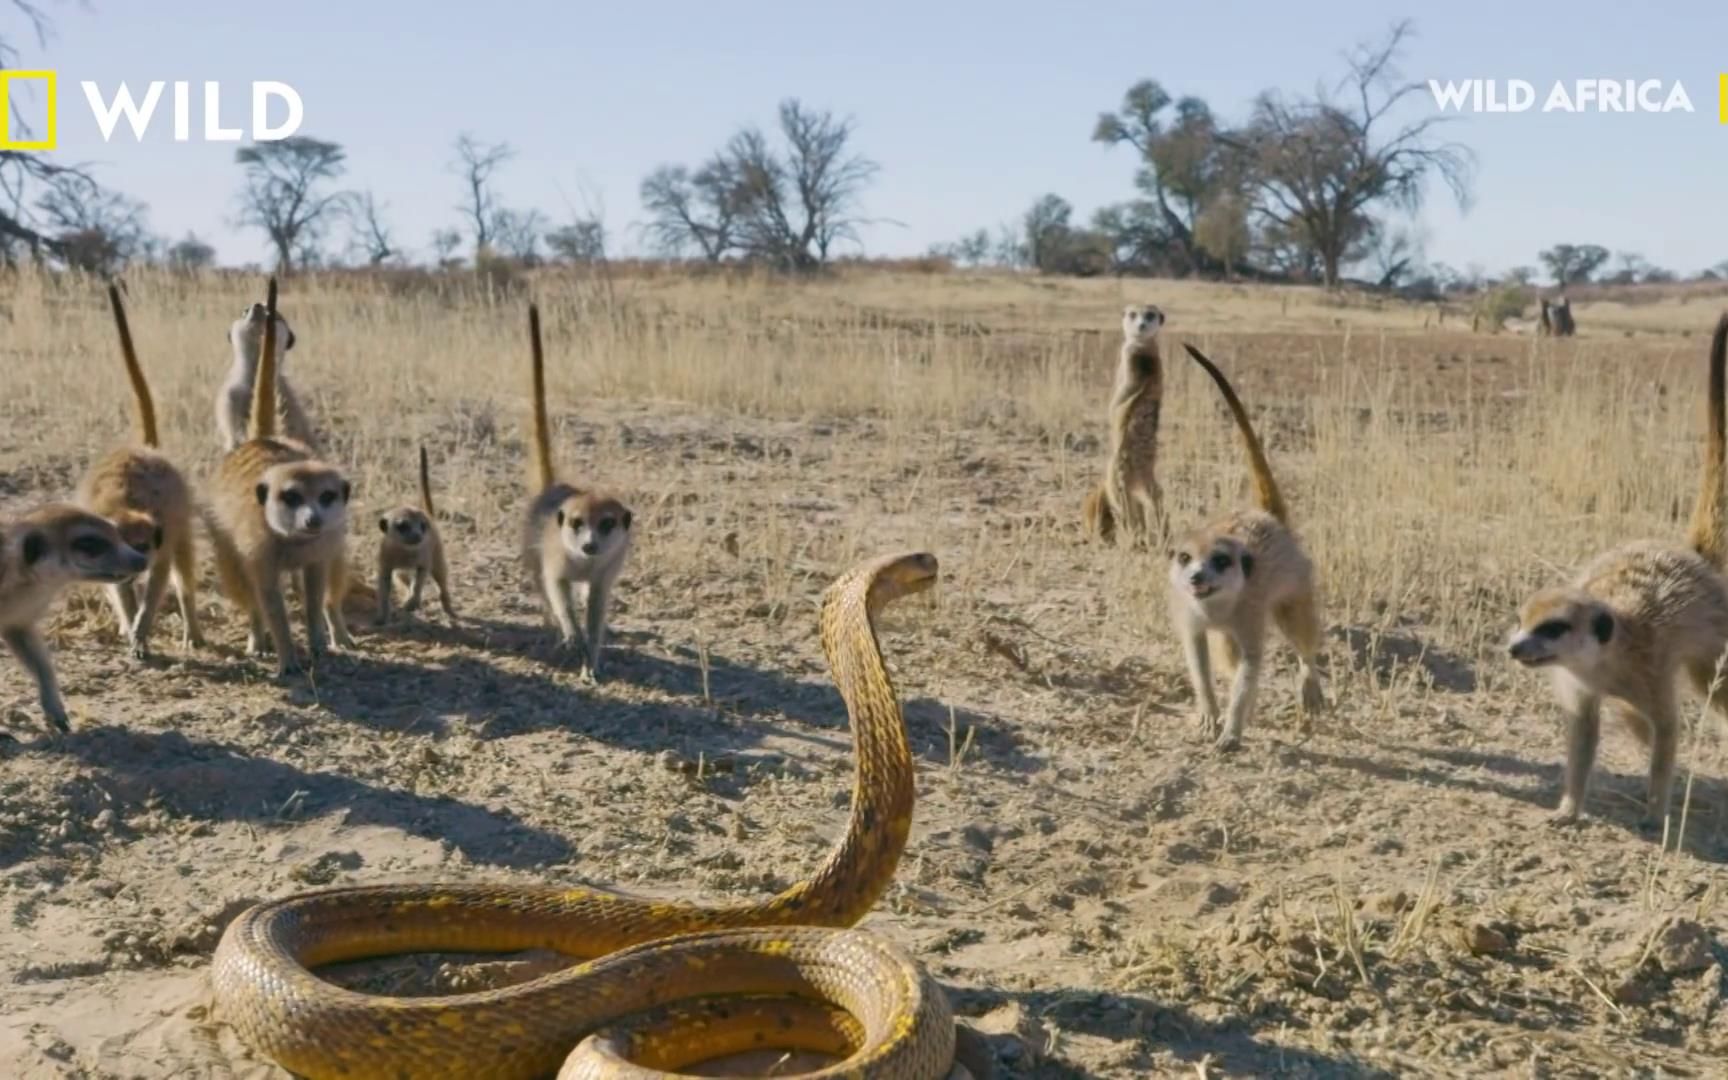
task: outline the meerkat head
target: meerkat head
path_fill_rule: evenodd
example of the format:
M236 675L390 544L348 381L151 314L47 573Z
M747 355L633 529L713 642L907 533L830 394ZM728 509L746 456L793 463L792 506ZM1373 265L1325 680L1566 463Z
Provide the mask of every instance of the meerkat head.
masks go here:
M268 311L266 305L255 302L249 306L231 326L228 334L230 343L238 346L243 344L254 352L261 347L263 329ZM284 354L294 347L295 334L279 310L276 319L276 338L278 351Z
M415 507L403 506L381 517L378 522L380 530L385 536L396 542L409 547L418 546L431 530L431 522L424 512Z
M1161 309L1153 305L1130 305L1124 309L1122 322L1125 342L1140 344L1152 342L1158 335L1165 321L1165 316Z
M120 510L110 517L124 542L137 551L149 557L161 548L165 535L164 528L155 514L128 508Z
M66 504L53 504L25 515L5 534L6 555L40 580L117 583L126 581L147 569L148 557L125 542L113 521Z
M346 529L346 515L352 487L340 470L317 461L297 461L274 466L265 472L255 488L255 495L271 531L288 540L310 541L326 535L343 535Z
M1175 546L1170 557L1169 580L1173 593L1207 609L1227 609L1233 605L1254 568L1254 558L1241 542L1232 537L1202 531L1190 535Z
M580 562L608 562L629 543L633 516L631 511L617 500L612 498L577 494L565 499L558 508L555 516L561 543L569 557Z
M1521 665L1532 668L1559 665L1581 677L1586 677L1602 662L1618 628L1614 614L1604 603L1576 589L1551 588L1540 591L1528 599L1520 609L1519 622L1508 644L1509 655Z

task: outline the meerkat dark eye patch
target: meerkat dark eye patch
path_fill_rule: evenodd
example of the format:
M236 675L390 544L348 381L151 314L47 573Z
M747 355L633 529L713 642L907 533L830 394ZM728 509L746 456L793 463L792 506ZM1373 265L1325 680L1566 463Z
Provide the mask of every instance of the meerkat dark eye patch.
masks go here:
M1554 619L1545 621L1534 628L1532 632L1536 636L1549 640L1556 640L1566 635L1571 629L1570 623L1564 620Z
M1229 555L1222 553L1218 553L1213 556L1210 561L1210 565L1213 571L1220 573L1228 570L1232 564L1232 560Z
M583 528L584 522L583 518L579 517L572 517L569 522L570 528L574 531L579 530Z
M26 535L22 547L24 561L26 565L33 565L39 561L47 554L47 542L41 534L32 532Z
M331 506L338 498L338 493L334 491L325 491L319 495L318 501L322 506L327 507Z
M605 536L610 534L613 530L615 526L614 520L610 518L602 518L598 524L598 531L600 535Z
M1600 643L1605 644L1612 638L1615 627L1614 618L1606 612L1599 612L1592 621L1592 631Z
M281 499L284 504L292 508L296 508L300 506L304 503L304 498L299 492L292 490L282 492Z
M1177 565L1185 567L1192 561L1191 555L1187 552L1183 551L1177 551L1174 556Z
M88 557L99 557L107 553L111 547L110 543L105 539L95 536L83 536L74 541L71 546L79 554Z

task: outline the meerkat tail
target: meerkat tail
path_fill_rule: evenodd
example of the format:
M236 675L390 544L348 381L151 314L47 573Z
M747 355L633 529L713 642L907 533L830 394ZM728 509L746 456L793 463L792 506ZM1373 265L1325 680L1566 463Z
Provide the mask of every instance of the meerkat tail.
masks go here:
M428 454L423 444L419 449L419 474L420 492L423 511L429 519L434 518L435 513L429 478Z
M146 379L138 362L119 288L111 282L108 292L126 370L134 391L140 439L146 447L159 448L159 436L153 400Z
M272 275L267 283L266 316L258 364L254 377L253 398L248 425L248 438L254 440L274 437L276 432L277 388L276 356L277 280Z
M536 494L549 488L554 481L546 403L543 350L538 305L529 304L529 323L532 363L534 457L530 477L532 492Z
M1240 431L1249 459L1257 504L1265 511L1282 523L1288 524L1288 508L1275 481L1261 443L1254 431L1246 410L1224 374L1203 354L1190 344L1184 342L1184 347L1193 359L1203 367L1218 387Z
M1708 414L1708 432L1700 486L1688 532L1689 546L1719 569L1728 569L1728 523L1725 518L1724 493L1724 460L1728 455L1728 311L1720 317L1714 332L1709 359Z

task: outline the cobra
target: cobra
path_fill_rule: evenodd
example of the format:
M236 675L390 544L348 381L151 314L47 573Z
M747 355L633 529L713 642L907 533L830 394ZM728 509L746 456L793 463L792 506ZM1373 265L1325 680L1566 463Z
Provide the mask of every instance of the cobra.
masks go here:
M311 1077L414 1077L529 1078L557 1073L561 1079L671 1076L669 1070L754 1047L805 1049L843 1058L809 1075L928 1080L969 1075L955 1060L955 1022L942 990L903 948L877 935L852 929L889 885L908 838L914 801L914 772L901 709L876 641L875 617L888 602L928 589L937 580L938 560L925 552L871 559L850 569L824 592L820 620L821 644L855 732L855 778L846 833L813 874L767 900L716 906L647 900L600 889L546 885L422 884L346 887L299 894L257 905L229 924L214 955L212 978L219 1013L251 1046L295 1073ZM522 984L477 993L424 997L371 996L335 986L311 973L319 965L410 952L504 952L535 948L553 950L582 962Z

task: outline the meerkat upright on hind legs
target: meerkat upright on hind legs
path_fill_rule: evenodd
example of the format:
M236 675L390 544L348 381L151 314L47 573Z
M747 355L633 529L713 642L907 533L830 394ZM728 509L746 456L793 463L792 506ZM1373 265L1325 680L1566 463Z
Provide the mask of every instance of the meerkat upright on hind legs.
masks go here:
M1086 496L1082 516L1088 532L1106 541L1119 537L1131 543L1142 543L1167 530L1160 489L1155 476L1163 384L1161 356L1157 339L1166 317L1156 305L1127 306L1122 318L1123 338L1109 410L1109 437L1104 479Z
M1715 327L1708 361L1708 428L1701 479L1684 548L1653 541L1629 542L1590 561L1569 586L1543 588L1524 602L1508 648L1512 659L1526 667L1551 669L1554 687L1567 716L1568 730L1562 794L1553 820L1565 824L1582 812L1600 739L1600 717L1606 703L1651 752L1644 825L1657 827L1669 811L1680 729L1676 684L1682 673L1721 715L1728 715L1728 694L1710 695L1716 667L1728 645L1728 584L1721 573L1728 562L1728 533L1724 510L1724 457L1728 452L1728 318L1725 312Z
M1275 623L1297 652L1300 670L1302 708L1307 717L1324 707L1324 691L1315 663L1321 645L1322 629L1313 564L1289 523L1289 513L1246 412L1226 377L1199 350L1185 344L1185 348L1215 382L1240 431L1250 466L1257 509L1234 512L1187 534L1173 548L1169 574L1171 612L1180 634L1193 687L1207 730L1217 730L1216 747L1225 751L1238 747L1254 705L1263 668L1267 622ZM1221 729L1211 680L1209 639L1218 643L1227 668L1234 667L1230 701Z
M523 540L524 560L539 580L551 617L558 623L562 647L585 650L584 677L593 680L599 679L609 606L632 543L633 512L617 498L556 480L551 459L549 424L546 411L543 352L537 306L529 305L533 393L533 456L530 479L533 496L526 516ZM575 608L585 606L585 633L579 638Z
M172 576L182 618L184 647L204 644L196 607L196 567L192 491L178 469L160 452L153 398L136 356L119 290L111 284L108 292L121 347L123 361L133 389L138 421L138 445L116 449L94 463L80 486L79 503L115 523L128 545L146 554L150 562L141 606L134 581L107 585L107 590L123 635L135 656L145 658L154 621Z
M131 581L148 566L147 556L128 545L113 522L76 505L53 503L32 510L0 526L0 637L37 682L40 705L48 722L61 733L69 730L68 716L60 693L52 659L36 625L65 587L80 583L122 584Z
M345 564L346 523L352 487L341 469L318 459L304 442L276 435L274 348L275 320L265 319L247 439L224 457L212 488L210 530L224 592L249 614L249 649L255 656L266 651L266 630L276 653L279 676L300 671L281 583L283 573L300 576L310 652L315 660L326 652L325 621L338 645L352 646L340 605L327 603L327 592ZM274 277L269 282L267 313L273 316L277 289Z
M410 596L402 610L413 611L420 605L425 581L429 573L438 586L440 603L447 616L457 618L450 596L447 567L441 536L435 522L435 512L430 488L428 458L425 447L421 445L419 452L420 507L402 506L379 518L379 528L383 534L378 557L376 624L383 625L389 621L394 577L397 572L412 571L413 577Z
M233 361L226 379L214 400L217 425L225 450L231 451L248 439L249 421L255 397L254 389L265 335L267 305L254 303L228 329L228 339L233 349ZM292 386L281 370L283 356L274 357L276 374L275 398L281 409L281 431L286 437L308 445L312 444L311 426ZM283 355L295 345L295 335L285 319L277 312L270 328L277 347Z

